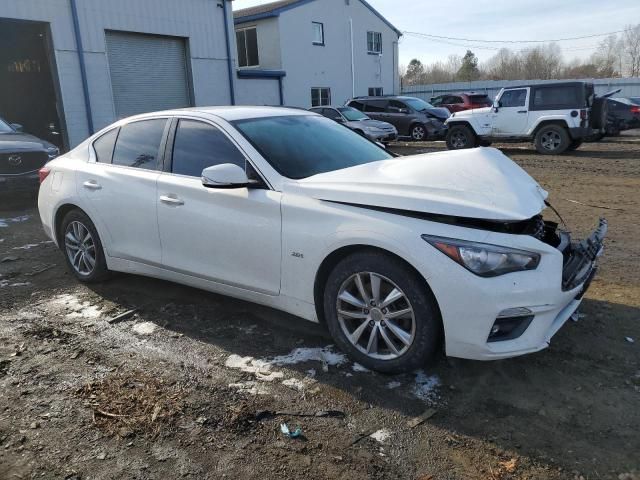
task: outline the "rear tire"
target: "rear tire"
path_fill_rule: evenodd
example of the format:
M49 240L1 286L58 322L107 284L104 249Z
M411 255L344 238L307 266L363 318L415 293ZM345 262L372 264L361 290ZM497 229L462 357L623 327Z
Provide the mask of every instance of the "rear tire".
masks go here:
M571 141L569 134L565 128L561 126L552 124L541 127L536 134L534 141L534 145L538 153L545 155L555 155L564 153L569 148Z
M456 150L460 149L473 148L477 146L477 140L473 131L468 127L464 125L457 125L449 128L446 137L446 142L448 150Z
M372 251L363 251L349 256L339 262L329 276L324 291L324 308L326 324L336 344L354 360L367 368L385 373L408 372L424 366L434 355L440 346L442 337L441 319L435 298L422 278L399 259Z
M62 222L58 240L59 245L64 254L67 266L73 275L80 281L84 283L94 283L106 280L110 274L107 266L101 241L94 224L86 214L80 210L71 210L64 218Z

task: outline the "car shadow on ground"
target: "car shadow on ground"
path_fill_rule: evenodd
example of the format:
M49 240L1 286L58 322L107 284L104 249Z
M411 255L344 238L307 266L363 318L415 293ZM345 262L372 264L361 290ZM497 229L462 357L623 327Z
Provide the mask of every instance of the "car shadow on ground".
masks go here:
M630 462L629 452L640 451L640 440L635 429L640 422L640 412L634 407L640 387L638 352L616 332L633 331L630 324L640 316L640 309L625 305L586 299L581 310L584 317L577 323L570 322L555 336L549 350L519 358L490 362L446 360L442 354L426 371L439 379L440 387L431 404L439 411L430 423L456 436L469 436L494 443L497 447L579 469L612 466L635 468ZM92 286L95 293L127 308L140 307L143 318L173 332L213 345L231 354L263 359L287 354L297 347L323 347L332 343L325 328L269 308L161 281L119 274L109 283ZM410 417L421 414L427 407L423 401L388 389L389 381L412 384L414 374L389 376L372 372L347 376L333 370L317 376L318 381L348 394L361 402ZM312 365L302 363L288 367L303 375ZM584 451L589 451L592 458L584 458Z

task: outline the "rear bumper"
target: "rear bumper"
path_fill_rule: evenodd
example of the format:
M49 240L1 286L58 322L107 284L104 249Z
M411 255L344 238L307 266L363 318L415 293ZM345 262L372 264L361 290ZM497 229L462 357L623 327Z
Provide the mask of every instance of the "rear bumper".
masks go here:
M36 171L30 172L20 175L0 175L0 192L37 192L39 185L39 177L37 169Z
M596 133L592 128L586 127L572 127L574 128L569 128L569 132L572 139L576 140L578 139L582 139L590 136Z

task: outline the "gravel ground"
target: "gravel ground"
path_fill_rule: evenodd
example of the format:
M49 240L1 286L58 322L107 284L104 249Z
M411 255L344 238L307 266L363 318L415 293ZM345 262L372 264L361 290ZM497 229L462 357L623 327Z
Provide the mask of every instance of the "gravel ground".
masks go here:
M440 358L435 365L413 374L386 376L367 371L337 353L323 328L259 306L152 279L120 274L105 284L89 287L78 284L64 268L62 255L43 235L32 198L0 200L0 478L166 479L177 478L279 479L284 477L342 479L608 479L637 480L640 467L640 270L638 261L640 253L640 137L626 136L590 145L566 156L538 156L528 144L497 145L549 189L550 198L576 236L592 231L600 215L608 218L611 229L601 271L584 301L579 322L566 324L546 351L521 358L486 363ZM407 154L445 149L441 142L393 145L394 151ZM289 438L280 431L284 422L292 432L301 427L299 438ZM138 310L117 322L108 321L132 308Z

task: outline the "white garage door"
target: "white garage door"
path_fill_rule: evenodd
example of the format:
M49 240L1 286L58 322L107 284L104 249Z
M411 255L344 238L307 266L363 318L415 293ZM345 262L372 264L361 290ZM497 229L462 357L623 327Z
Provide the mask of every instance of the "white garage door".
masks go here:
M107 52L116 112L116 117L121 118L136 114L160 110L191 106L185 44L184 39L122 32L106 32Z

